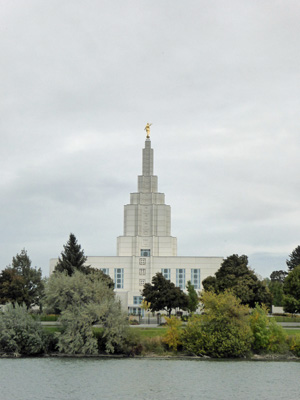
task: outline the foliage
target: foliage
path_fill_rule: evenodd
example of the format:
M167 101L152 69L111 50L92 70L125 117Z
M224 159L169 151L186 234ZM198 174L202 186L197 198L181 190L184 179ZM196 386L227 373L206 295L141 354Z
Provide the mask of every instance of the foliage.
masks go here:
M285 278L283 287L285 295L284 295L283 299L284 311L292 313L300 313L300 265L290 271L287 277Z
M157 273L152 279L152 284L146 283L142 292L142 296L144 297L147 302L151 303L150 308L152 312L164 310L167 311L169 316L170 316L173 308L179 308L185 310L188 306L188 296L179 288L175 286L175 284L166 279L161 273Z
M223 261L222 265L216 273L214 277L209 277L202 281L203 286L206 291L212 291L216 293L222 293L226 290L231 289L236 296L240 298L242 304L247 305L254 308L256 303L262 304L264 303L271 307L272 296L264 282L259 280L255 274L248 266L248 259L246 255L239 256L234 254Z
M28 312L25 304L19 305L16 303L15 305L9 304L6 305L4 311L0 313L0 351L10 353L26 355L32 355L42 353L44 346L44 336L41 324L30 316Z
M188 306L187 308L190 313L194 312L197 310L199 303L200 300L198 294L195 289L194 287L195 286L191 284L191 281L188 281L186 286L188 293Z
M121 346L126 336L126 328L128 325L125 316L121 311L120 304L115 298L113 290L109 285L107 281L102 279L102 275L92 271L88 275L76 270L71 277L64 273L57 272L51 276L47 284L45 292L46 307L50 311L61 314L59 320L62 324L62 332L58 337L58 344L60 352L65 352L69 354L94 354L98 351L97 342L93 334L92 325L96 323L101 325L103 329L102 334L102 340L105 344L105 351L112 353Z
M65 251L61 252L61 257L59 257L57 265L55 267L55 271L62 272L66 272L70 277L77 270L85 273L86 266L84 266L85 262L86 262L87 258L84 254L84 250L81 250L81 245L78 244L75 235L72 233L70 233L69 239L66 245L63 246Z
M153 353L159 355L161 355L165 353L165 349L163 344L162 337L158 336L154 337L148 337L144 338L141 342L142 348L142 353L145 354Z
M218 294L211 292L204 292L201 297L204 309L204 314L200 315L193 315L188 322L186 327L182 334L181 338L184 349L191 353L198 355L206 355L219 358L228 357L240 357L245 355L250 351L253 338L251 330L248 321L249 310L247 306L241 305L239 299L235 297L233 293L226 291L223 293Z
M269 319L267 315L267 309L265 306L261 306L257 304L251 314L250 319L250 323L251 329L253 333L254 339L253 346L253 350L258 351L262 351L279 352L284 350L284 346L286 341L286 336L282 327L278 325L274 318Z
M285 277L289 274L285 271L281 270L275 270L277 271L273 271L270 276L271 282L279 282L283 284Z
M300 357L300 336L298 333L297 335L293 335L288 337L288 342L290 351L297 357Z
M277 270L272 272L270 276L270 280L267 280L267 285L273 297L273 299L272 304L276 306L282 306L283 304L283 298L284 294L283 287L284 280L288 273L285 271L281 270Z
M21 304L25 303L28 308L35 305L39 305L42 296L44 285L42 279L42 274L41 269L31 268L31 261L25 249L23 249L20 254L17 254L12 261L12 265L3 270L0 275L0 301L2 305L9 302Z
M272 293L273 300L272 302L274 306L279 306L279 307L283 305L283 300L284 294L283 287L283 283L282 283L278 281L273 281L271 280L268 284L268 288L269 288L271 295Z
M166 317L164 317L166 321L167 325L167 331L165 335L163 337L163 342L168 345L168 347L174 350L175 351L177 351L178 346L181 345L180 337L180 333L181 333L180 329L182 325L182 321L175 316L171 316L170 318Z
M93 317L89 313L87 309L82 307L71 306L62 312L60 319L62 326L63 333L58 335L58 347L60 352L70 354L97 354L98 349L97 345L97 341L94 336L92 331Z
M300 245L296 247L289 256L289 259L286 260L286 263L288 267L289 271L291 271L296 267L300 265Z
M63 311L67 309L69 305L73 304L80 305L86 304L91 302L100 303L108 299L114 299L114 294L113 289L108 286L104 280L103 282L101 275L91 273L87 275L77 271L71 277L64 273L57 272L51 275L45 287L45 306L48 313L60 314Z

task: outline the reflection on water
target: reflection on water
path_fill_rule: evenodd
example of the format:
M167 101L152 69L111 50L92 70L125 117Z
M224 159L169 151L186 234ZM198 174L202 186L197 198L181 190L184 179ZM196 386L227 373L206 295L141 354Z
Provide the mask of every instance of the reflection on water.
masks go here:
M0 400L92 400L96 399L153 400L201 399L210 400L257 399L261 400L268 399L295 400L300 398L300 362L230 361L184 360L130 359L96 359L82 358L78 359L66 358L30 358L26 359L0 359Z

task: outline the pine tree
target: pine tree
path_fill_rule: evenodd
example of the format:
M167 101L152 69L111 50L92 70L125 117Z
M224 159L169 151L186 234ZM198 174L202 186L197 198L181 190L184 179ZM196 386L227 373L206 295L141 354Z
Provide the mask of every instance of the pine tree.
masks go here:
M71 277L76 270L87 273L88 267L84 265L87 259L85 255L83 250L81 250L81 245L78 244L75 235L72 233L70 233L69 239L66 245L63 246L65 251L61 252L61 256L58 260L58 262L55 268L55 271L63 272L64 270Z
M300 264L300 246L297 246L289 256L289 259L285 261L288 267L289 271L291 271Z

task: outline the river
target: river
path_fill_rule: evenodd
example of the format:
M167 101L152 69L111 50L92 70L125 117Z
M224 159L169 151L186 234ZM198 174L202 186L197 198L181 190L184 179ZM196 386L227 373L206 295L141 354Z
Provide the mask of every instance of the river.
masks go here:
M21 359L0 359L0 400L111 400L160 400L194 399L217 400L257 400L271 399L290 400L300 400L300 362L288 361L243 361L181 360L138 359L64 358L23 358Z

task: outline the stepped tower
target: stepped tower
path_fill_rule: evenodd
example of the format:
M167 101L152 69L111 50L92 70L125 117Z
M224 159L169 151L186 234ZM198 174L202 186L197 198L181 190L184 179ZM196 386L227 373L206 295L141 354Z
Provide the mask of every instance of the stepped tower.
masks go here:
M138 176L138 192L130 194L130 204L124 205L124 235L117 238L117 256L135 256L139 257L144 256L148 257L151 256L177 256L177 239L171 236L171 207L165 204L165 195L158 192L158 178L153 174L154 168L153 150L151 147L151 139L147 137L145 143L145 147L142 153L142 175Z

